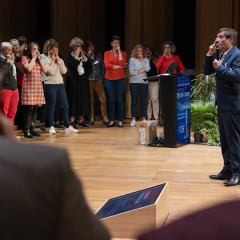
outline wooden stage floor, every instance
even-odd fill
[[[168,223],[190,213],[194,212],[198,210],[221,202],[240,198],[240,186],[226,187],[223,185],[223,181],[218,181],[210,180],[207,175],[217,173],[222,169],[222,159],[220,147],[211,147],[204,145],[190,144],[177,148],[154,148],[137,144],[137,131],[135,127],[130,127],[128,118],[123,129],[117,127],[107,128],[99,121],[93,126],[88,129],[79,129],[79,133],[75,134],[66,134],[61,130],[57,130],[57,135],[51,135],[47,132],[42,134],[40,138],[28,139],[22,137],[22,133],[18,132],[21,137],[20,142],[30,142],[61,147],[68,149],[73,169],[81,180],[84,188],[85,195],[90,206],[94,212],[104,203],[106,199],[145,188],[165,182],[169,182],[170,186],[169,196],[170,214],[167,220]],[[162,132],[162,127],[158,127],[158,132]]]

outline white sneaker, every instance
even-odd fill
[[[77,129],[73,128],[74,127],[70,125],[69,127],[64,129],[65,133],[76,133],[79,131]]]
[[[130,124],[131,128],[132,127],[136,126],[136,122],[137,121],[133,120],[132,121]]]
[[[56,134],[56,133],[55,129],[52,125],[49,130],[49,134]]]
[[[18,140],[20,140],[20,136],[16,135],[15,134],[15,138]]]

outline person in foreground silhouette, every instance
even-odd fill
[[[1,239],[36,240],[75,240],[110,240],[108,232],[92,213],[85,200],[80,182],[72,170],[70,164],[68,154],[66,150],[54,147],[41,146],[36,144],[21,144],[16,142],[12,126],[7,118],[0,112],[0,233]],[[0,83],[4,76],[4,70],[0,64]]]
[[[204,240],[215,239],[219,240],[234,239],[239,239],[239,226],[240,204],[240,200],[225,203],[208,208],[182,218],[171,223],[166,226],[141,235],[137,240]]]

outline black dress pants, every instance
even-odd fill
[[[240,174],[240,111],[238,110],[219,110],[218,113],[218,117],[219,129],[221,145],[222,155],[224,160],[224,164],[223,171],[227,170],[231,170],[233,173],[237,173]]]

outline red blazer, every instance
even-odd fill
[[[111,51],[106,51],[104,54],[104,62],[106,69],[105,78],[109,80],[116,80],[120,79],[125,78],[125,74],[126,56],[127,58],[126,52],[122,51],[121,51],[123,59],[120,62],[119,59],[119,54],[115,57],[113,52],[110,50]],[[114,64],[115,65],[119,65],[124,68],[117,69],[113,69]]]

